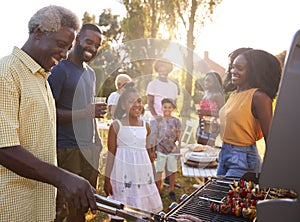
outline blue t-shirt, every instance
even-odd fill
[[[80,67],[67,60],[62,60],[52,70],[48,80],[52,90],[53,95],[55,99],[57,108],[68,110],[73,110],[84,109],[88,104],[92,103],[95,95],[95,72],[87,65]],[[69,123],[57,123],[57,148],[83,148],[92,147],[94,143],[94,138],[95,128],[92,118],[74,120]]]

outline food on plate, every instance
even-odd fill
[[[187,147],[190,151],[198,152],[202,152],[207,151],[207,147],[208,147],[207,145],[197,144],[188,144]]]
[[[197,146],[192,150],[195,152],[202,152],[206,151],[206,148],[203,146]]]

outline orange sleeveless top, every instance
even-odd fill
[[[259,89],[255,88],[251,88],[251,89],[238,93],[235,91],[231,94],[226,103],[220,110],[219,114],[220,116],[220,135],[223,142],[231,144],[238,146],[248,146],[255,143],[255,142],[263,137],[263,135],[259,121],[253,115],[251,109],[253,94]]]

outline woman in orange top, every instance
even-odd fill
[[[272,102],[277,93],[281,75],[281,67],[279,62],[276,57],[265,51],[261,50],[249,49],[237,56],[229,68],[229,72],[227,78],[231,80],[230,86],[234,90],[229,97],[226,103],[220,110],[220,135],[223,142],[219,157],[219,163],[217,171],[218,176],[234,177],[238,178],[242,176],[247,172],[259,172],[261,161],[255,142],[264,137],[266,142],[272,118]]]

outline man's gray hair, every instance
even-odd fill
[[[31,18],[28,24],[29,32],[29,34],[33,33],[34,29],[38,27],[43,32],[55,32],[59,31],[62,27],[67,27],[72,28],[76,31],[78,31],[80,27],[80,21],[76,14],[70,10],[66,8],[59,6],[54,5],[50,5],[42,8],[35,13]]]

